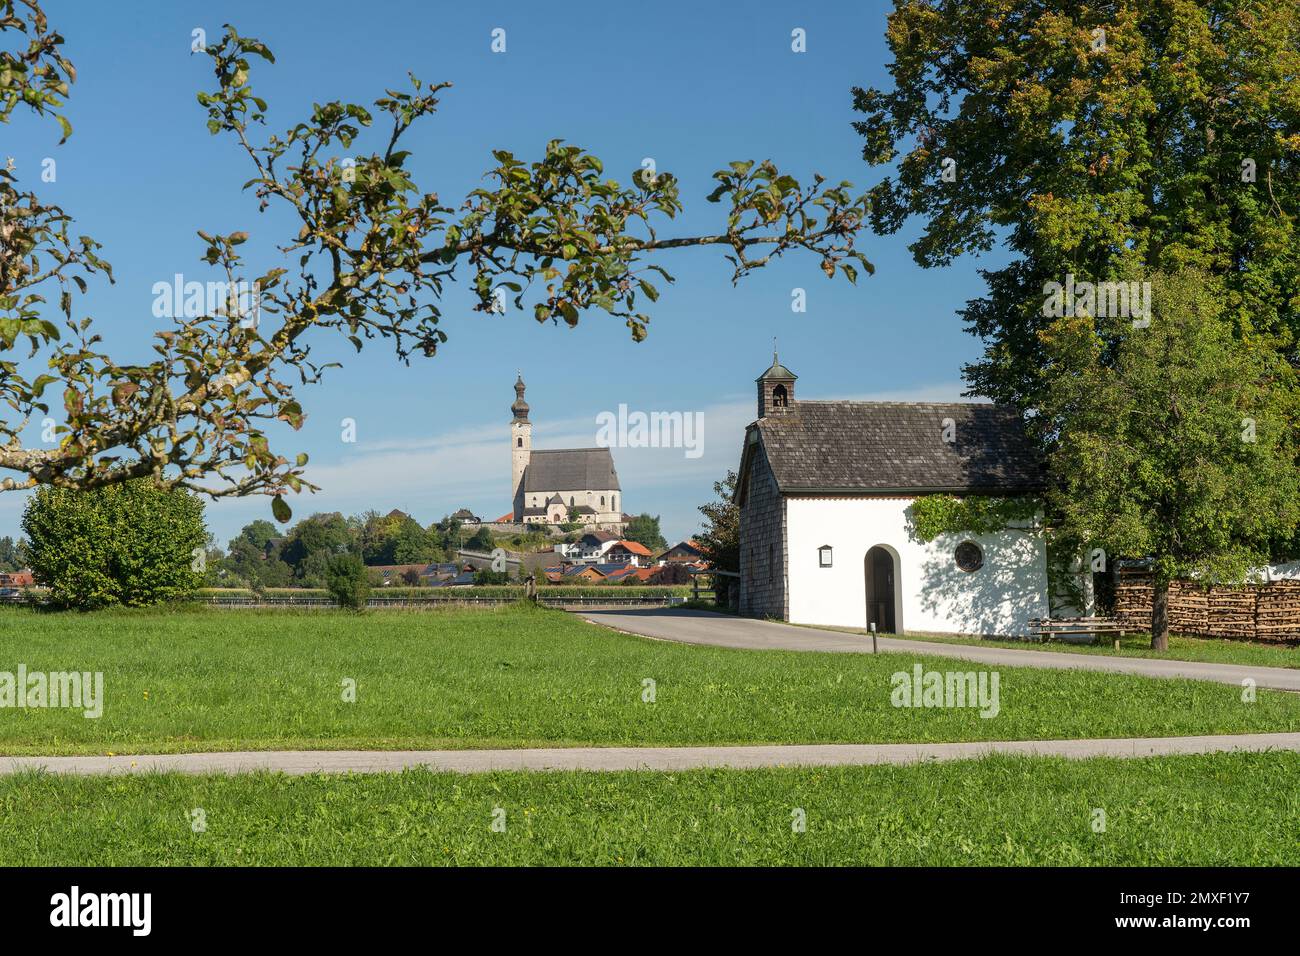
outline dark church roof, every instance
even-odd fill
[[[588,490],[621,490],[609,448],[582,449],[532,450],[523,480],[525,492],[546,492]]]
[[[781,493],[891,493],[982,492],[1000,494],[1028,493],[1042,490],[1046,482],[1042,462],[1026,434],[1019,413],[1013,407],[978,403],[908,403],[829,401],[797,401],[789,414],[762,418],[755,425]],[[954,442],[945,441],[945,419],[951,419]],[[751,453],[748,445],[742,470],[750,463]]]

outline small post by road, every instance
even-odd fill
[[[875,622],[869,622],[868,625],[871,635],[872,641],[873,654],[877,653],[876,626]]]

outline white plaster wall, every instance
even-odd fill
[[[1011,531],[988,535],[945,535],[926,545],[913,540],[908,531],[908,513],[912,498],[787,498],[789,614],[791,622],[866,627],[865,555],[873,545],[886,545],[899,556],[896,578],[896,622],[906,632],[1026,635],[1030,618],[1047,616],[1046,548],[1042,537]],[[974,540],[984,552],[984,566],[971,574],[958,569],[952,552],[964,540]],[[833,549],[833,567],[819,568],[818,548],[830,544]]]

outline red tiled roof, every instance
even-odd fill
[[[621,546],[634,554],[642,556],[651,556],[651,550],[640,543],[632,540],[619,540],[615,546]]]

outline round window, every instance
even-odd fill
[[[981,548],[973,542],[967,540],[956,547],[955,552],[955,560],[958,567],[964,572],[973,572],[978,570],[983,566],[984,558]]]

